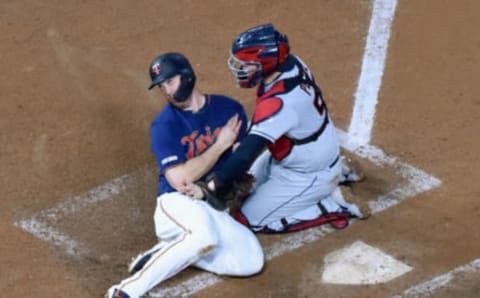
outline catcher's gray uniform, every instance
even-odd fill
[[[261,230],[266,227],[272,230],[283,230],[285,223],[291,224],[303,220],[313,219],[322,214],[316,203],[320,203],[327,212],[338,212],[342,210],[340,205],[334,198],[339,192],[338,187],[341,171],[339,159],[340,150],[334,125],[330,118],[318,88],[314,85],[310,69],[297,57],[291,55],[285,66],[291,63],[291,68],[283,73],[268,85],[263,85],[257,103],[250,133],[258,135],[271,141],[273,145],[257,159],[251,168],[251,172],[257,179],[256,189],[240,209],[254,230]],[[287,80],[298,80],[292,89]],[[317,134],[316,140],[310,137]]]

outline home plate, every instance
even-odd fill
[[[357,241],[350,246],[343,248],[328,254],[324,260],[324,270],[322,276],[323,283],[357,285],[362,285],[384,283],[400,276],[412,270],[412,267],[405,264],[384,253],[378,249],[370,246],[361,241]]]

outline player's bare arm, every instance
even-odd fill
[[[196,181],[206,174],[214,165],[222,154],[234,144],[243,122],[239,119],[238,115],[233,115],[222,129],[215,142],[206,150],[201,154],[191,159],[184,163],[171,167],[165,171],[165,176],[172,187],[181,192],[185,191],[185,185],[190,184]]]

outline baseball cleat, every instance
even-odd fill
[[[332,197],[336,203],[342,207],[347,211],[353,216],[359,219],[367,219],[371,214],[369,206],[369,202],[352,193],[352,188],[346,188],[342,190],[338,186],[332,194]]]
[[[341,191],[343,196],[346,201],[343,206],[354,216],[359,219],[366,219],[371,216],[371,211],[369,205],[369,201],[362,198],[352,192],[352,189],[346,188]]]
[[[141,270],[144,266],[150,259],[152,257],[153,253],[142,253],[144,254],[139,254],[137,257],[133,258],[132,259],[132,260],[128,267],[128,272],[132,275]]]
[[[351,159],[344,156],[341,157],[342,167],[342,173],[340,177],[339,185],[349,186],[355,183],[363,181],[365,178],[364,174],[361,170],[360,166],[355,162]]]
[[[108,291],[106,295],[105,294],[105,298],[130,298],[130,296],[128,294],[121,290],[114,287],[111,287]]]
[[[160,250],[165,244],[165,242],[159,242],[159,243],[149,250],[138,255],[137,257],[133,258],[128,267],[128,272],[132,275],[141,270],[154,254]]]

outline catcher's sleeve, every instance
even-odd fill
[[[260,136],[253,134],[249,134],[242,142],[236,150],[227,160],[218,172],[215,173],[214,180],[216,192],[222,192],[222,189],[230,187],[234,179],[247,172],[254,161],[265,149],[267,145],[270,141]]]

